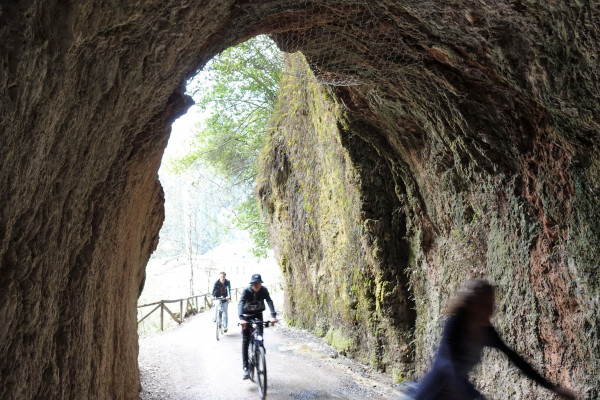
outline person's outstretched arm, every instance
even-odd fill
[[[576,397],[575,393],[569,389],[564,388],[554,385],[542,376],[526,361],[513,350],[504,343],[494,328],[490,326],[490,333],[491,341],[490,346],[496,348],[506,354],[511,361],[529,378],[546,388],[554,392],[565,399],[575,399]]]

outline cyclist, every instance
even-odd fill
[[[431,370],[419,386],[415,398],[419,400],[428,399],[435,400],[439,399],[450,400],[485,399],[468,380],[468,374],[481,359],[484,346],[493,347],[505,353],[511,361],[515,364],[531,379],[565,399],[575,399],[575,393],[571,390],[554,385],[541,376],[524,360],[515,352],[505,345],[492,325],[490,321],[494,311],[494,290],[492,285],[484,279],[472,279],[467,282],[466,289],[460,292],[448,310],[449,317],[444,328],[440,345]]]
[[[265,309],[265,299],[271,311],[271,324],[277,321],[274,305],[267,288],[262,286],[263,281],[260,274],[255,274],[251,276],[250,286],[243,290],[238,306],[238,313],[240,320],[240,324],[242,327],[242,349],[243,371],[243,379],[249,379],[248,362],[248,351],[249,343],[252,327],[247,321],[257,318],[262,321],[264,317],[262,313]],[[262,335],[263,326],[259,324],[257,327],[258,332]]]
[[[213,300],[218,297],[221,298],[225,298],[221,305],[223,312],[223,331],[227,333],[228,319],[228,303],[231,298],[231,286],[230,281],[226,279],[226,274],[223,270],[220,274],[220,277],[214,284],[212,292]],[[215,306],[215,316],[213,321],[216,321],[217,315],[219,308]]]

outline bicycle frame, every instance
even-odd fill
[[[261,321],[257,319],[254,319],[250,321],[247,321],[252,324],[251,339],[251,343],[253,343],[256,345],[265,347],[264,346],[264,340],[263,335],[259,333],[257,327],[258,325],[262,325],[266,328],[268,328],[271,323],[271,321]]]
[[[223,303],[229,300],[226,299],[228,298],[222,297],[216,297],[215,300],[217,309],[216,312],[217,314],[222,313],[223,313]]]

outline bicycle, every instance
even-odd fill
[[[250,376],[250,380],[257,383],[258,392],[261,399],[265,399],[267,391],[267,379],[266,354],[263,335],[258,332],[257,326],[262,325],[268,328],[272,321],[262,321],[258,318],[254,318],[247,322],[252,324],[252,328],[249,345],[248,354],[248,371]],[[256,381],[255,378],[255,371],[256,373]]]
[[[216,323],[216,338],[218,342],[219,338],[219,337],[224,335],[223,318],[223,302],[227,301],[228,300],[224,297],[217,297],[216,296],[215,301],[217,301],[217,308],[215,321]]]

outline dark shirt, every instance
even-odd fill
[[[226,279],[224,283],[221,283],[221,281],[219,278],[215,283],[213,287],[212,294],[215,297],[231,297],[231,288],[230,281]]]
[[[238,304],[238,314],[240,318],[246,317],[258,314],[262,314],[262,310],[266,309],[265,308],[264,303],[265,299],[269,307],[271,312],[271,316],[275,318],[277,314],[276,314],[273,302],[270,296],[269,292],[266,287],[262,286],[258,291],[259,292],[254,292],[251,285],[243,290],[240,300]],[[243,311],[244,305],[251,302],[262,302],[262,307],[261,311],[253,313],[244,313]]]
[[[483,346],[492,347],[504,352],[511,361],[531,379],[543,386],[550,389],[553,385],[536,372],[530,365],[515,352],[503,343],[493,326],[487,327],[482,342],[474,343],[467,339],[466,328],[462,317],[452,315],[445,324],[440,345],[431,370],[425,377],[420,385],[416,398],[418,400],[449,399],[475,399],[483,397],[468,380],[468,374],[481,359]]]

